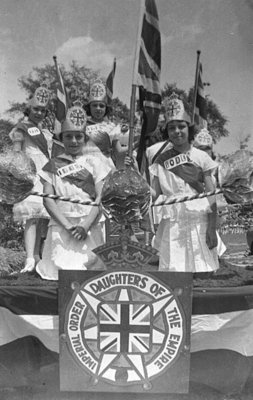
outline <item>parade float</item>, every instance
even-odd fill
[[[105,182],[102,198],[102,207],[106,216],[117,228],[117,235],[93,251],[100,257],[104,266],[103,270],[71,271],[60,271],[58,282],[44,281],[34,274],[1,276],[0,285],[0,388],[17,388],[24,387],[40,392],[49,398],[60,398],[67,393],[68,398],[82,391],[82,398],[90,398],[91,393],[100,398],[131,394],[137,398],[163,395],[188,393],[192,384],[205,385],[224,393],[236,393],[241,391],[252,373],[253,345],[253,273],[252,268],[232,266],[223,258],[219,272],[211,275],[194,275],[189,273],[159,272],[156,263],[158,256],[150,244],[131,240],[131,225],[140,223],[152,206],[149,188],[144,178],[130,167],[111,174]],[[221,187],[213,193],[206,193],[201,196],[223,194],[226,201],[220,212],[222,233],[245,232],[251,224],[252,184],[252,155],[241,152],[221,164],[220,173]],[[31,194],[66,201],[74,199],[33,192],[34,169],[27,159],[21,161],[10,154],[0,158],[1,201],[13,204]],[[195,200],[197,196],[166,200],[164,205]],[[130,157],[132,147],[133,111],[129,139]],[[134,92],[130,102],[135,103]]]
[[[105,393],[130,393],[150,395],[169,393],[187,393],[192,384],[202,384],[223,392],[239,392],[252,374],[252,337],[253,273],[249,257],[245,260],[246,265],[241,266],[236,254],[222,257],[219,271],[214,274],[198,274],[167,272],[158,272],[156,251],[142,240],[137,242],[130,239],[132,224],[138,224],[152,207],[148,185],[136,170],[130,167],[110,174],[104,184],[102,196],[102,206],[105,214],[117,228],[117,234],[94,251],[103,261],[104,269],[91,271],[60,271],[59,282],[47,282],[34,275],[19,274],[1,277],[0,294],[1,332],[0,336],[1,372],[1,387],[29,387],[52,393],[72,392]],[[219,170],[221,186],[215,193],[224,195],[225,202],[220,210],[220,231],[224,239],[227,234],[245,233],[251,224],[252,175],[250,166],[253,162],[251,152],[239,151],[222,162]],[[46,196],[42,193],[33,192],[34,167],[27,158],[22,159],[23,170],[19,169],[20,159],[8,153],[0,159],[1,197],[4,201],[12,204],[32,193],[38,196]],[[166,200],[165,205],[193,200],[201,194],[193,197]],[[65,201],[73,201],[67,198],[60,198]],[[56,199],[58,195],[49,195]]]
[[[142,240],[135,242],[130,239],[130,226],[140,222],[151,207],[149,188],[145,180],[132,167],[114,172],[108,177],[103,187],[102,204],[105,214],[117,228],[118,234],[94,251],[104,263],[104,271],[61,271],[59,282],[46,282],[34,275],[19,274],[1,277],[0,294],[1,332],[0,336],[1,372],[1,387],[28,387],[56,393],[66,392],[109,393],[185,393],[189,391],[189,384],[203,384],[224,392],[234,392],[242,389],[252,372],[252,339],[253,271],[248,258],[244,259],[248,265],[240,266],[238,258],[223,256],[219,272],[212,275],[198,275],[163,272],[157,272],[156,251]],[[219,173],[222,185],[216,192],[222,194],[226,200],[220,211],[220,231],[225,239],[226,234],[245,233],[251,224],[252,169],[253,157],[250,152],[240,151],[221,162]],[[33,189],[34,167],[25,157],[21,162],[23,167],[20,172],[20,159],[7,152],[0,160],[1,198],[6,202],[12,204],[26,197]],[[166,204],[181,201],[192,201],[192,198],[169,199]],[[41,192],[33,194],[43,196]],[[72,201],[66,197],[63,201]]]

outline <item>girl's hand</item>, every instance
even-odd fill
[[[134,168],[134,169],[138,171],[138,165],[136,160],[135,157],[130,157],[127,153],[124,160],[124,162],[125,166]]]
[[[124,164],[127,166],[133,166],[134,162],[134,159],[131,157],[127,155],[126,155],[124,160]]]
[[[80,226],[73,226],[67,230],[69,231],[69,232],[75,239],[80,240],[85,240],[87,237],[87,232],[84,227]]]

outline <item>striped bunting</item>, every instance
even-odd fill
[[[253,286],[242,287],[194,289],[193,294],[192,320],[191,327],[191,352],[214,349],[225,349],[235,351],[245,356],[253,356]],[[0,287],[0,318],[1,322],[0,335],[0,346],[26,336],[36,336],[50,351],[59,352],[59,326],[57,289],[53,287]]]

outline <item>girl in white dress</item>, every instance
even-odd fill
[[[105,85],[99,78],[91,86],[88,105],[86,107],[87,114],[89,117],[87,123],[86,133],[89,137],[96,145],[102,153],[107,159],[110,166],[115,169],[116,160],[119,154],[126,154],[127,150],[126,146],[122,147],[120,141],[121,129],[121,125],[116,125],[108,119],[109,108]]]
[[[17,154],[17,158],[19,152],[23,152],[32,159],[36,167],[37,173],[34,183],[34,191],[42,192],[43,188],[38,174],[41,169],[49,160],[53,141],[51,133],[46,129],[41,129],[41,124],[46,115],[47,111],[48,103],[50,99],[50,93],[48,89],[45,85],[41,85],[41,87],[37,88],[33,96],[29,101],[25,112],[26,118],[15,126],[12,130],[9,135],[13,143],[13,149]],[[26,258],[25,265],[21,272],[25,272],[32,271],[40,258],[39,256],[42,236],[46,234],[47,224],[49,216],[43,204],[42,198],[37,196],[29,196],[24,200],[15,204],[13,208],[13,214],[14,220],[24,226],[24,242],[26,253]]]
[[[93,154],[85,151],[87,137],[85,133],[86,121],[86,115],[83,109],[77,105],[68,110],[66,119],[63,123],[60,137],[66,151],[45,165],[40,174],[44,184],[44,193],[67,197],[72,199],[92,203],[86,205],[47,198],[44,199],[44,204],[51,218],[49,224],[48,232],[41,261],[37,265],[36,270],[43,279],[57,280],[59,269],[78,269],[101,268],[101,262],[92,250],[104,243],[101,225],[99,221],[101,215],[99,204],[103,181],[110,171],[110,167]]]
[[[160,207],[157,211],[160,215],[160,220],[153,246],[159,251],[159,270],[165,270],[184,272],[205,272],[217,270],[219,266],[216,248],[217,244],[216,227],[216,207],[215,198],[208,197]],[[174,93],[165,104],[168,136],[172,144],[172,148],[161,154],[155,161],[150,170],[154,177],[153,181],[154,196],[158,201],[176,197],[180,198],[191,195],[214,190],[211,174],[216,164],[206,153],[193,147],[190,143],[193,139],[193,127],[190,127],[190,116],[186,113],[183,103]]]

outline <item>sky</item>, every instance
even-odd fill
[[[117,65],[114,86],[114,96],[119,98],[130,107],[130,100],[135,50],[139,20],[140,0],[0,0],[0,118],[10,118],[5,112],[12,101],[26,101],[26,94],[19,88],[18,79],[22,76],[27,76],[34,66],[40,67],[53,62],[53,55],[57,56],[58,62],[68,68],[73,59],[79,64],[100,71],[102,77],[106,77],[112,68],[113,58],[117,58]],[[240,140],[251,134],[249,148],[253,150],[253,0],[156,0],[162,44],[161,87],[168,83],[176,83],[179,88],[187,91],[194,85],[197,51],[201,51],[200,61],[203,67],[203,81],[211,84],[205,88],[205,93],[216,103],[224,116],[228,119],[227,128],[230,133],[229,137],[221,140],[215,147],[215,151],[222,155],[231,153],[239,148]]]

